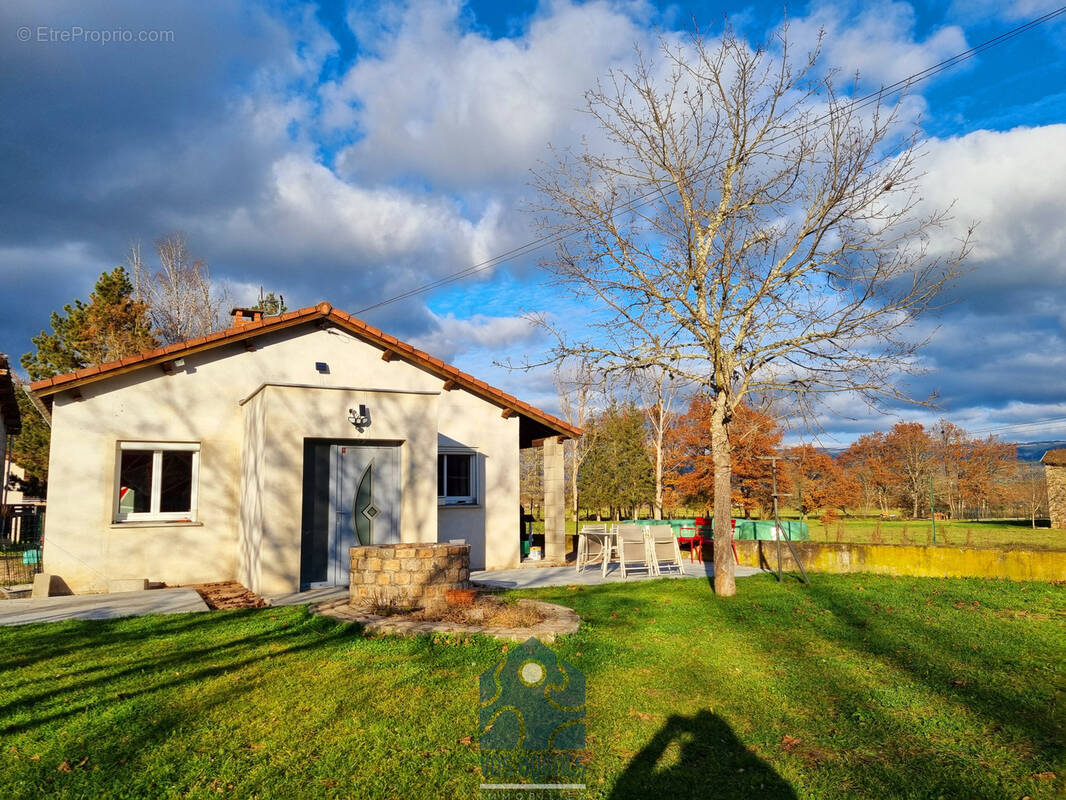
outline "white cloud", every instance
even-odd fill
[[[430,314],[435,328],[430,332],[413,338],[410,343],[448,362],[458,355],[480,349],[490,350],[499,354],[517,345],[529,342],[540,335],[540,330],[525,317],[511,316],[490,316],[478,314],[466,319],[460,319],[451,315],[441,316]]]
[[[984,17],[996,17],[1012,21],[1028,20],[1037,18],[1060,7],[1061,3],[1057,0],[1014,0],[1008,3],[1001,0],[955,0],[951,3],[950,12],[961,19],[972,19]]]
[[[364,284],[363,297],[376,299],[383,288],[401,289],[482,260],[508,245],[498,232],[499,207],[491,203],[475,220],[467,220],[457,202],[440,195],[410,193],[390,186],[368,187],[349,183],[305,154],[292,153],[279,158],[272,167],[270,180],[258,202],[237,208],[220,221],[205,221],[202,236],[224,255],[249,259],[256,257],[290,270],[302,264],[316,264],[319,279]]]
[[[522,187],[529,169],[545,156],[545,143],[571,144],[592,126],[581,112],[584,92],[612,66],[631,62],[635,43],[649,49],[656,39],[643,22],[648,10],[642,4],[616,5],[598,1],[579,5],[561,1],[544,7],[518,39],[495,39],[460,26],[461,7],[455,2],[425,2],[408,7],[399,24],[378,43],[378,56],[360,59],[342,79],[324,89],[323,124],[357,130],[362,138],[337,159],[343,173],[363,179],[416,175],[440,185],[462,189],[479,188],[502,181]]]
[[[1003,132],[979,131],[961,137],[928,141],[921,166],[926,173],[922,181],[923,197],[929,208],[945,208],[954,203],[952,223],[934,243],[942,253],[957,249],[957,241],[971,222],[979,222],[971,262],[975,269],[963,278],[960,292],[971,300],[999,304],[1010,301],[1000,293],[1007,291],[1020,295],[1051,291],[1060,297],[1066,281],[1066,229],[1061,222],[1066,218],[1066,199],[1061,188],[1066,169],[1066,124],[1030,128],[1023,127]],[[985,292],[996,293],[979,298]]]
[[[908,2],[881,2],[861,5],[861,13],[851,14],[848,5],[820,3],[805,17],[789,22],[789,33],[798,54],[813,48],[818,31],[824,29],[826,37],[823,43],[822,60],[826,67],[840,71],[840,81],[850,81],[857,71],[865,85],[889,85],[935,64],[967,48],[966,39],[960,27],[954,26],[941,27],[920,41],[915,36],[915,11]]]

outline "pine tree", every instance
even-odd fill
[[[21,362],[32,380],[38,380],[137,354],[158,346],[149,321],[147,304],[133,299],[133,286],[124,268],[116,267],[113,271],[101,273],[87,304],[78,299],[64,306],[64,315],[54,311],[51,316],[52,333],[44,331],[32,339],[37,351],[23,354]],[[20,391],[19,401],[24,430],[15,441],[14,462],[27,471],[27,490],[42,491],[47,475],[50,431],[25,393]]]
[[[612,405],[592,421],[593,443],[579,470],[579,495],[582,505],[594,509],[604,508],[636,510],[638,506],[651,503],[654,498],[654,468],[645,444],[644,415],[635,405]]]
[[[284,302],[284,295],[277,295],[272,291],[268,293],[264,296],[261,291],[259,302],[251,308],[263,311],[265,316],[275,316],[286,312],[288,309]]]
[[[87,304],[78,299],[64,306],[64,315],[54,311],[51,316],[52,334],[44,331],[32,339],[37,351],[24,354],[20,361],[32,380],[38,380],[129,356],[158,346],[158,342],[151,330],[147,304],[133,299],[133,286],[124,268],[116,267],[113,271],[101,273]]]
[[[45,484],[47,479],[50,438],[50,429],[27,394],[22,383],[16,380],[15,390],[21,421],[21,432],[13,438],[12,461],[24,470],[25,478],[17,482],[17,488],[30,495],[40,497],[45,496]]]

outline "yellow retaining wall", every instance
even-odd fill
[[[1066,580],[1066,551],[906,545],[839,543],[793,542],[794,546],[807,571],[837,573],[864,572],[901,576],[1005,578],[1022,581]],[[777,565],[777,543],[772,541],[741,541],[735,541],[739,564],[774,569]],[[782,542],[782,563],[785,569],[793,571],[796,567],[786,544]]]

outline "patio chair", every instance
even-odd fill
[[[633,524],[619,524],[617,528],[616,543],[617,541],[618,558],[623,579],[628,577],[629,572],[645,570],[649,575],[654,575],[650,557],[649,538],[645,531],[644,526]]]
[[[603,563],[609,550],[606,540],[608,532],[606,524],[582,526],[579,532],[575,568],[580,574],[587,565]]]
[[[679,546],[684,545],[688,547],[690,557],[690,561],[694,562],[698,560],[702,562],[702,553],[703,537],[697,531],[695,524],[681,524],[679,532],[680,534],[677,540]]]
[[[653,573],[657,575],[662,574],[663,570],[675,569],[682,575],[686,574],[683,564],[678,539],[670,526],[656,525],[648,527],[649,535],[649,548]]]

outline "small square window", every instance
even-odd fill
[[[477,504],[476,470],[476,455],[472,453],[439,453],[438,458],[438,502],[445,505],[460,504]]]
[[[199,444],[178,443],[120,442],[119,447],[117,491],[115,501],[115,521],[191,521],[195,520],[199,453]]]

